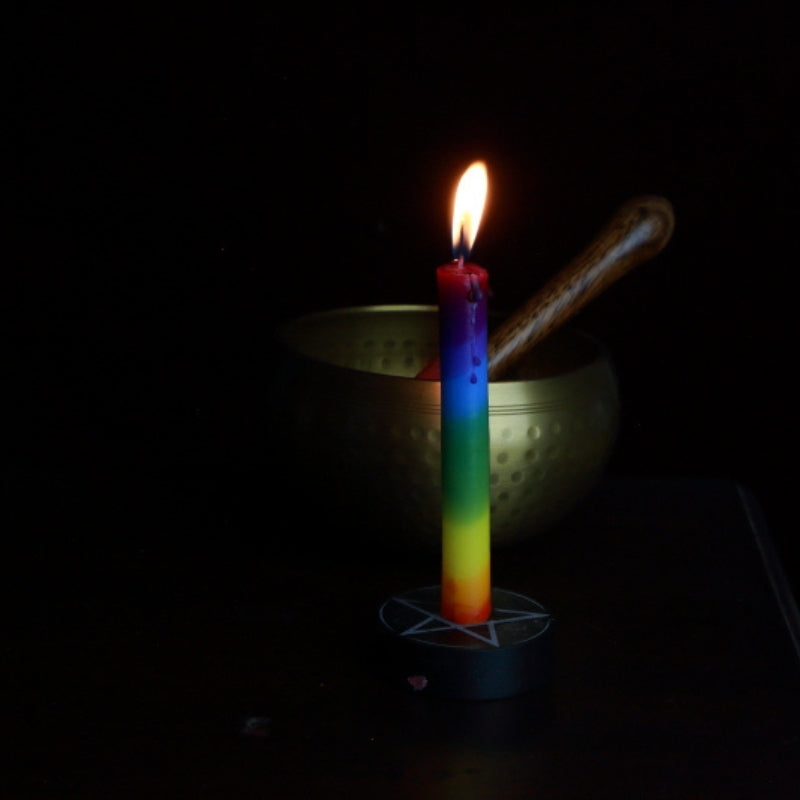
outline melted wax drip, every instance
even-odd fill
[[[474,332],[477,318],[477,304],[482,298],[482,294],[478,279],[475,275],[470,275],[470,288],[467,294],[467,299],[470,304],[470,322]],[[481,360],[476,351],[474,337],[472,343],[472,363],[474,367],[480,366]],[[475,384],[478,380],[477,376],[474,372],[469,376],[470,383]]]

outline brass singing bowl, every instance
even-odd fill
[[[379,544],[438,547],[441,539],[440,426],[440,383],[414,377],[438,352],[437,307],[420,305],[386,305],[344,308],[302,316],[283,327],[279,335],[285,354],[283,420],[296,470],[306,488],[309,506],[324,503],[332,528],[344,527]],[[526,356],[512,377],[489,383],[491,532],[493,547],[513,544],[546,531],[569,514],[598,481],[611,454],[618,428],[619,410],[618,384],[612,363],[601,342],[568,326],[553,333]]]

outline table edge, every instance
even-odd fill
[[[760,503],[754,493],[747,486],[735,481],[735,487],[747,521],[760,553],[763,565],[797,657],[800,663],[800,614],[795,597],[776,548]]]

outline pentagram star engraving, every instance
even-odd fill
[[[467,635],[496,647],[500,647],[497,632],[497,626],[505,623],[549,619],[550,615],[542,612],[534,612],[522,613],[516,609],[495,608],[492,612],[493,616],[498,615],[498,619],[491,618],[485,622],[466,625],[455,623],[437,614],[432,613],[406,600],[398,599],[398,601],[419,612],[421,616],[420,622],[402,631],[398,635],[405,636],[421,633],[431,633],[448,630],[458,630]],[[487,634],[481,633],[484,628],[488,630]]]
[[[454,622],[442,616],[439,610],[439,587],[427,587],[391,598],[380,611],[383,623],[398,636],[445,647],[450,646],[477,648],[497,648],[530,640],[544,633],[551,623],[551,615],[534,600],[518,594],[502,590],[493,590],[493,607],[491,617],[484,622],[464,625]]]

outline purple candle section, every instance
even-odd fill
[[[486,393],[486,379],[481,377],[486,371],[486,355],[488,344],[488,273],[481,266],[455,261],[439,268],[437,275],[439,298],[439,345],[441,364],[441,379],[448,382],[462,378],[473,384],[483,383],[471,392],[465,387],[452,395],[453,411],[460,411],[475,407],[475,402],[483,404],[483,398]]]

